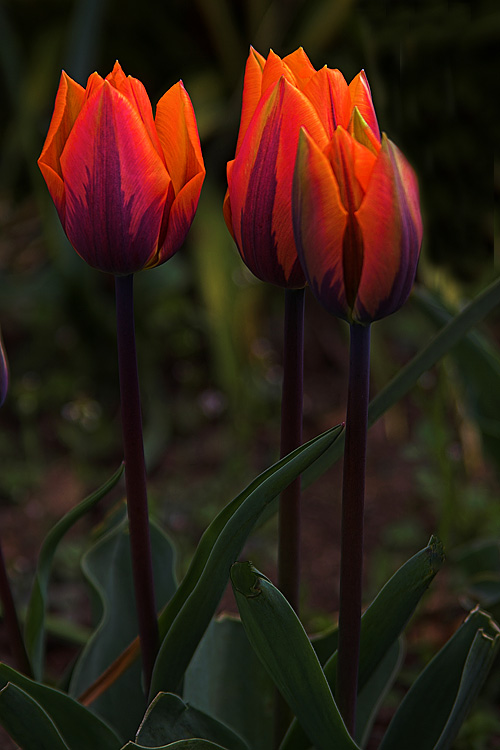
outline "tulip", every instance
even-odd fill
[[[324,67],[316,72],[303,49],[299,49],[282,59],[271,51],[266,59],[252,48],[247,62],[244,83],[241,120],[234,161],[227,163],[228,188],[224,203],[225,220],[245,263],[258,278],[286,288],[301,288],[307,281],[298,259],[293,230],[291,203],[293,173],[300,128],[304,127],[320,149],[325,149],[337,126],[348,127],[354,108],[358,107],[375,136],[379,137],[377,121],[366,76],[361,71],[348,86],[341,72]]]
[[[328,144],[322,149],[303,128],[299,140],[293,186],[293,225],[298,254],[312,291],[323,306],[334,315],[353,323],[367,324],[397,311],[407,299],[414,280],[422,236],[417,179],[412,169],[399,149],[384,135],[380,139],[355,106],[348,128],[338,126]]]
[[[118,275],[126,275],[161,264],[173,255],[182,245],[194,217],[205,173],[193,106],[181,81],[176,84],[158,101],[154,120],[149,99],[141,81],[125,75],[117,61],[113,70],[104,80],[97,72],[90,76],[85,89],[63,72],[61,78],[49,131],[38,162],[68,238],[79,255],[92,267]]]

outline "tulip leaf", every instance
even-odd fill
[[[49,720],[63,739],[63,746],[75,750],[88,750],[91,746],[101,750],[118,750],[121,744],[120,739],[107,724],[65,693],[30,679],[5,664],[0,664],[0,687],[13,686],[21,693],[14,692],[19,705],[17,709],[12,706],[10,720],[14,723],[18,721],[28,725],[30,720],[24,713],[20,696],[28,696],[27,704],[33,715],[33,722],[46,722],[45,718],[36,719],[36,705]],[[3,711],[0,720],[8,732],[12,731]],[[44,735],[40,734],[37,741],[41,742]],[[36,744],[31,746],[38,749],[42,746]],[[13,733],[13,738],[20,744]]]
[[[442,327],[423,349],[407,364],[395,376],[377,395],[370,403],[368,415],[369,426],[373,425],[386,411],[408,393],[422,375],[434,365],[458,343],[478,323],[500,304],[500,278],[493,282],[452,319]],[[303,486],[307,487],[326,471],[342,455],[345,441],[341,439],[318,461],[304,472],[302,479]]]
[[[127,743],[121,750],[229,750],[208,740],[197,738],[193,738],[176,741],[167,745],[157,746],[152,748],[132,742]]]
[[[235,616],[224,615],[212,620],[199,645],[185,674],[183,694],[184,700],[228,725],[244,739],[250,748],[272,750],[274,686],[262,664],[249,643],[240,619]]]
[[[463,393],[465,402],[481,432],[485,448],[499,469],[499,460],[500,450],[500,353],[486,337],[473,330],[452,350],[451,355],[457,367],[457,373],[463,383]],[[448,324],[452,316],[439,300],[427,290],[420,289],[415,296],[415,301],[422,312],[436,325]]]
[[[394,641],[370,677],[366,682],[358,695],[356,718],[356,726],[355,739],[362,748],[366,745],[375,719],[382,703],[398,674],[403,661],[405,651],[402,636],[398,640]]]
[[[10,683],[0,691],[0,722],[10,736],[22,750],[71,750],[64,741],[50,717],[32,697],[14,684]]]
[[[245,631],[251,644],[316,750],[353,750],[358,747],[350,736],[343,722],[316,654],[304,629],[293,609],[278,589],[249,563],[235,563],[231,569],[231,579],[236,600]]]
[[[228,727],[206,713],[185,703],[180,697],[171,693],[159,693],[148,708],[136,737],[136,741],[148,747],[163,745],[179,740],[197,738],[209,740],[220,744],[229,750],[248,750],[246,743],[234,732]]]
[[[154,696],[159,692],[175,692],[196,649],[215,612],[228,580],[230,566],[237,558],[246,540],[265,509],[282,490],[328,449],[342,431],[342,426],[337,426],[294,451],[261,474],[239,495],[222,510],[203,534],[185,578],[159,618],[160,635],[164,637],[153,673],[150,696]]]
[[[500,644],[500,629],[487,613],[477,609],[471,613],[445,646],[441,649],[415,681],[403,700],[391,722],[380,746],[380,750],[399,750],[403,747],[407,750],[447,750],[453,741],[471,703],[485,679]]]
[[[422,596],[443,563],[444,557],[442,545],[435,537],[431,537],[428,546],[418,552],[399,569],[384,586],[362,616],[360,642],[359,691],[362,692],[382,661],[398,639],[407,624]],[[305,750],[308,746],[308,740],[299,724],[294,720],[281,746],[281,750]],[[337,665],[337,653],[336,650],[325,663],[323,668],[330,687],[335,688]],[[337,630],[328,635],[328,643],[336,649],[337,645]]]
[[[50,573],[55,553],[60,542],[73,525],[95,506],[117,483],[121,477],[124,469],[123,464],[104,485],[73,508],[61,519],[54,525],[47,535],[42,545],[38,560],[31,596],[27,610],[25,626],[25,638],[26,648],[35,678],[39,680],[43,679],[46,605]]]
[[[128,522],[125,518],[103,536],[87,551],[82,560],[82,568],[101,611],[99,624],[77,661],[72,676],[69,689],[70,694],[79,697],[111,663],[137,634],[137,621],[135,608]],[[141,684],[141,665],[138,660],[123,674],[100,696],[92,704],[92,709],[105,719],[125,738],[134,736],[147,707],[147,702]],[[173,572],[174,554],[170,541],[155,524],[151,522],[150,526],[154,576],[158,606],[163,606],[173,594],[176,585]]]

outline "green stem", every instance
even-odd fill
[[[2,610],[8,637],[9,644],[19,670],[31,678],[32,672],[20,628],[16,609],[7,573],[2,546],[0,543],[0,600],[2,604]]]
[[[146,693],[148,693],[154,664],[158,650],[159,640],[154,584],[148,508],[139,383],[136,352],[133,301],[133,275],[115,277],[117,321],[117,336],[125,471],[132,565],[138,625]]]
[[[305,289],[285,289],[284,345],[283,374],[281,417],[281,458],[302,444],[303,369],[304,311]],[[299,475],[280,495],[279,515],[278,560],[278,587],[297,614],[299,607],[300,567],[300,510],[301,480]],[[292,717],[288,706],[277,692],[275,704],[275,747],[279,746]]]
[[[343,477],[339,622],[338,660],[336,695],[339,710],[350,733],[354,734],[356,715],[362,594],[363,544],[363,529],[366,451],[368,419],[370,344],[370,328],[354,324],[350,327],[350,358]]]

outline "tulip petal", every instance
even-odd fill
[[[291,210],[291,194],[294,162],[300,127],[304,125],[318,143],[326,145],[327,137],[314,109],[308,100],[282,77],[263,97],[248,129],[232,169],[232,187],[230,191],[231,211],[234,236],[244,261],[258,278],[283,286],[303,286],[304,278],[298,262],[293,236]]]
[[[409,295],[416,271],[422,235],[422,228],[418,204],[418,186],[413,172],[399,150],[383,135],[382,147],[374,167],[370,183],[364,200],[356,214],[364,238],[364,262],[354,314],[356,320],[369,322],[390,314],[399,308]]]
[[[143,84],[138,79],[125,75],[117,60],[112,71],[105,79],[128,99],[131,105],[136,109],[140,116],[155,148],[160,156],[164,163],[165,159],[155,126],[151,104],[149,97]]]
[[[349,88],[352,108],[357,107],[365,121],[371,129],[376,138],[380,143],[381,137],[375,110],[372,99],[370,87],[364,69],[349,83]]]
[[[57,92],[54,111],[47,136],[40,156],[38,160],[38,164],[46,182],[62,223],[64,224],[65,208],[65,192],[60,162],[60,157],[71,131],[83,105],[85,97],[85,90],[64,72],[61,76],[59,87]]]
[[[168,172],[172,180],[176,197],[183,187],[199,174],[205,175],[205,171],[196,121],[192,104],[181,80],[166,92],[157,105],[155,121],[156,128],[163,151]]]
[[[69,239],[79,254],[93,267],[116,274],[132,273],[144,267],[157,248],[160,228],[170,185],[170,178],[150,139],[137,110],[109,82],[105,82],[99,92],[88,99],[68,139],[61,161],[61,166],[66,188],[66,216],[65,229]]]
[[[346,128],[351,117],[351,102],[348,87],[344,77],[340,71],[329,69],[325,66],[317,72],[309,80],[303,91],[315,108],[329,138],[333,136],[336,127],[340,125]]]
[[[197,209],[200,194],[206,172],[202,171],[195,175],[181,190],[175,198],[169,211],[168,218],[168,223],[166,227],[166,236],[156,259],[148,263],[147,267],[157,266],[167,260],[181,247],[184,242],[193,220]]]
[[[292,201],[294,233],[298,254],[308,281],[314,294],[332,314],[348,319],[349,309],[345,293],[343,262],[343,244],[348,215],[342,204],[340,193],[330,162],[306,131],[302,129],[300,135],[294,176]]]
[[[236,149],[237,154],[249,124],[261,97],[262,91],[262,73],[266,62],[264,57],[251,47],[245,70],[243,91],[242,98],[242,109]]]
[[[298,88],[302,90],[307,83],[316,72],[302,46],[290,54],[283,58],[283,63],[291,70],[295,77]]]

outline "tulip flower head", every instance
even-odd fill
[[[193,107],[181,81],[175,84],[158,102],[154,119],[149,99],[141,81],[125,75],[117,61],[112,72],[104,79],[96,73],[90,76],[85,89],[63,72],[61,78],[49,131],[38,163],[69,240],[79,255],[92,267],[118,275],[124,275],[162,264],[181,247],[194,217],[205,172]]]
[[[355,106],[347,127],[338,126],[326,147],[321,147],[303,128],[300,136],[295,169],[292,201],[294,232],[299,256],[311,289],[322,305],[333,314],[352,323],[368,324],[394,312],[406,301],[414,281],[422,237],[422,225],[419,206],[418,184],[414,172],[399,149],[383,134],[381,138],[371,123],[376,122],[373,106],[363,113]]]
[[[366,77],[362,72],[348,86],[340,71],[326,68],[316,71],[303,49],[299,49],[282,59],[271,51],[266,59],[252,48],[247,62],[244,82],[241,121],[234,160],[228,163],[228,188],[224,203],[225,220],[244,261],[253,273],[263,280],[288,288],[299,288],[305,286],[306,280],[298,258],[293,229],[291,202],[293,174],[300,130],[303,126],[321,149],[326,147],[337,126],[348,127],[355,106],[359,109],[375,135],[379,139],[378,126]]]

